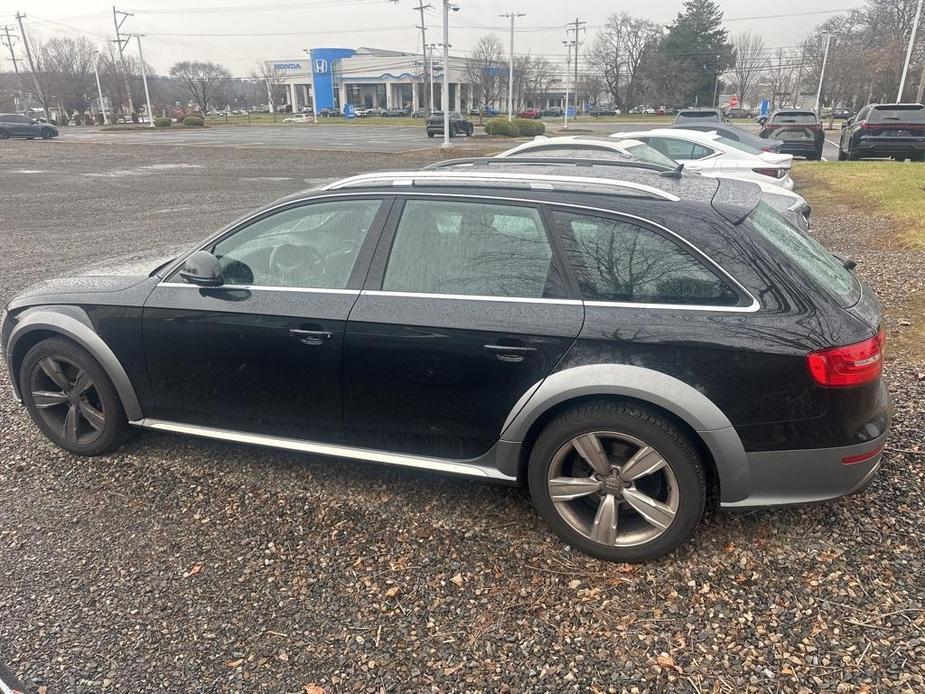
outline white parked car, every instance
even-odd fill
[[[495,156],[500,157],[558,158],[572,160],[636,160],[667,168],[675,168],[679,163],[638,139],[574,135],[557,137],[538,136],[533,140],[519,145]],[[718,169],[711,169],[698,172],[704,176],[745,180],[758,185],[762,191],[762,199],[802,229],[807,231],[811,208],[803,197],[763,176],[741,176],[734,172]],[[692,171],[685,164],[684,171]]]
[[[310,114],[298,114],[283,119],[282,123],[310,123],[314,122],[314,117]]]
[[[731,140],[716,133],[681,129],[652,129],[654,130],[614,133],[609,137],[619,139],[634,139],[646,143],[669,158],[685,165],[685,170],[707,175],[726,174],[758,182],[769,183],[791,190],[794,184],[790,174],[793,155],[764,152],[743,143]]]

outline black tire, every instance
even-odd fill
[[[913,162],[921,162],[925,161],[925,153],[916,153],[911,156],[910,159]]]
[[[54,137],[54,133],[51,129],[47,128],[46,128],[41,131],[42,140],[43,139],[51,139]]]
[[[435,133],[433,132],[428,131],[427,134],[427,135],[429,138],[433,138],[435,135]]]
[[[839,147],[838,156],[838,161],[846,161],[848,158],[848,154],[843,151]]]
[[[45,436],[62,449],[81,456],[94,456],[113,451],[125,442],[129,432],[127,418],[119,396],[105,371],[92,355],[75,343],[63,337],[54,337],[41,341],[28,350],[21,363],[18,376],[23,400],[33,420]],[[75,437],[70,441],[63,433],[72,405],[67,402],[41,408],[36,405],[33,384],[42,381],[50,384],[49,390],[65,390],[54,384],[39,362],[50,358],[62,366],[61,371],[66,380],[82,370],[90,380],[90,387],[73,405],[79,408],[85,402],[104,416],[99,428],[92,427],[90,420],[83,415],[74,415],[78,422],[75,426]],[[61,427],[55,426],[49,421],[60,415]],[[63,408],[69,412],[57,412]],[[83,436],[79,432],[81,427],[84,431]]]
[[[0,140],[8,140],[9,138],[9,133],[5,130],[0,129]]]
[[[810,160],[815,161],[820,161],[822,158],[823,152],[822,148],[821,148],[813,152],[812,156],[806,157]]]
[[[529,461],[528,478],[531,497],[539,513],[554,532],[571,546],[599,559],[624,562],[638,562],[651,560],[673,551],[692,535],[703,513],[706,495],[705,474],[703,464],[694,446],[677,426],[656,411],[630,403],[598,402],[575,407],[557,416],[547,424],[534,444]],[[548,483],[551,466],[575,437],[592,432],[619,432],[634,438],[656,450],[673,474],[677,495],[677,506],[670,524],[653,539],[629,546],[619,546],[595,541],[578,531],[561,515],[551,497]],[[604,498],[598,492],[588,497],[589,503]],[[621,520],[625,511],[618,511]]]

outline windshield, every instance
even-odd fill
[[[801,233],[768,205],[764,202],[760,202],[748,216],[747,221],[754,230],[786,256],[790,261],[823,287],[844,307],[850,307],[860,299],[860,286],[854,275],[826,249],[809,235]]]
[[[657,165],[673,168],[678,167],[678,162],[668,157],[649,145],[641,143],[636,145],[632,145],[624,148],[627,153],[640,160]]]
[[[719,136],[717,141],[732,148],[754,155],[760,155],[761,151],[758,149],[742,142],[736,141],[723,136]]]

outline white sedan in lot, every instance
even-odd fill
[[[731,140],[716,133],[679,129],[652,129],[654,130],[614,133],[609,137],[620,139],[632,139],[644,142],[668,157],[685,165],[685,170],[697,172],[706,175],[729,175],[758,182],[769,183],[791,190],[794,184],[790,174],[793,155],[764,152],[743,143]]]
[[[636,160],[664,167],[674,167],[679,163],[636,138],[620,139],[583,135],[553,137],[538,136],[534,139],[501,153],[496,157],[541,158],[580,160]],[[777,210],[803,230],[808,229],[811,208],[803,197],[787,188],[772,183],[770,178],[763,176],[741,176],[734,172],[722,169],[700,170],[701,175],[717,178],[742,179],[756,184],[762,189],[762,199],[773,208]],[[691,171],[692,167],[685,166],[684,171]]]

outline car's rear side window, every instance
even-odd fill
[[[860,286],[854,275],[826,249],[812,237],[797,230],[769,206],[761,201],[749,215],[747,221],[753,229],[781,252],[792,262],[832,294],[842,305],[847,307],[855,304],[860,299]]]
[[[553,254],[539,210],[531,207],[464,201],[408,200],[405,204],[390,253],[382,288],[387,291],[434,294],[523,298],[563,297],[560,275],[553,261]]]
[[[645,227],[617,219],[563,211],[553,211],[553,219],[575,272],[583,298],[590,301],[627,302],[632,303],[726,306],[738,304],[741,298],[728,284],[676,243]]]
[[[878,106],[873,108],[870,114],[869,122],[874,123],[887,123],[891,122],[914,123],[925,123],[925,107],[918,105],[893,105],[889,106]]]

